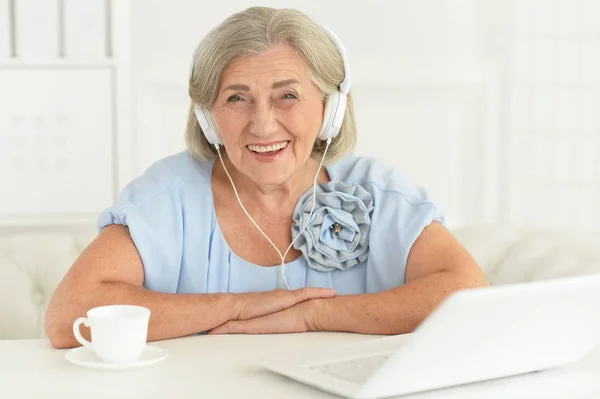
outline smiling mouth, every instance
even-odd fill
[[[259,145],[248,145],[247,148],[251,151],[257,154],[262,155],[272,155],[276,154],[286,148],[290,141],[283,141],[278,143],[270,145],[263,146]]]

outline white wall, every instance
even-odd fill
[[[299,8],[335,31],[347,48],[353,75],[353,87],[359,131],[358,153],[381,157],[426,188],[446,212],[450,226],[483,223],[505,223],[565,229],[598,230],[600,193],[600,47],[600,2],[593,0],[501,0],[345,1],[331,0],[309,1],[262,1],[262,5]],[[90,150],[90,142],[78,145],[80,159],[72,158],[69,171],[96,176],[108,171],[109,182],[101,195],[85,188],[98,184],[82,181],[75,196],[90,221],[103,203],[116,196],[120,187],[159,158],[182,150],[188,104],[186,82],[192,52],[203,35],[230,14],[255,4],[251,1],[205,2],[197,1],[121,0],[112,2],[112,26],[106,42],[112,44],[110,57],[88,60],[52,59],[52,53],[39,60],[10,58],[10,49],[0,34],[0,82],[10,81],[15,68],[34,77],[33,69],[90,69],[90,65],[110,72],[109,103],[111,109],[107,128],[98,123],[94,136],[113,150],[106,156]],[[41,175],[30,176],[25,184],[11,186],[0,197],[0,220],[17,223],[24,214],[20,198],[38,193]],[[0,154],[14,153],[14,131],[6,122],[15,116],[4,113],[0,122]],[[25,96],[36,88],[11,85],[0,94],[1,109],[16,96]],[[5,154],[0,161],[0,174],[4,181],[23,173]],[[43,214],[49,201],[61,202],[60,195],[49,193],[29,202],[28,208]],[[36,163],[30,148],[40,151],[32,137],[23,150],[25,162]],[[75,215],[63,210],[54,213],[54,220],[69,220]],[[4,13],[7,1],[0,0],[0,25],[9,19]],[[47,94],[59,103],[67,91]],[[46,4],[45,0],[15,0],[19,2]],[[92,98],[106,88],[87,92]]]

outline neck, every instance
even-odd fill
[[[241,172],[231,163],[227,157],[223,155],[223,161],[233,181],[241,199],[248,211],[259,212],[275,222],[290,221],[295,207],[299,199],[307,190],[312,189],[315,176],[319,167],[320,161],[310,157],[306,164],[287,180],[281,183],[269,185],[260,185]],[[316,183],[329,182],[329,177],[325,168],[321,167]],[[219,172],[227,185],[231,185],[218,157],[217,161]]]

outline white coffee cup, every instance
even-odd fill
[[[94,351],[103,361],[110,363],[127,363],[136,361],[141,355],[146,345],[149,320],[151,311],[147,308],[133,305],[111,305],[90,309],[87,313],[87,317],[80,317],[73,323],[73,333],[78,342]],[[80,333],[80,323],[91,328],[91,342],[86,340]]]

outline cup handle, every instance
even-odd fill
[[[86,347],[91,348],[92,346],[91,342],[87,340],[81,335],[80,328],[80,324],[84,324],[87,327],[89,327],[89,323],[87,318],[85,317],[80,317],[74,322],[73,327],[73,333],[77,341],[82,345]]]

